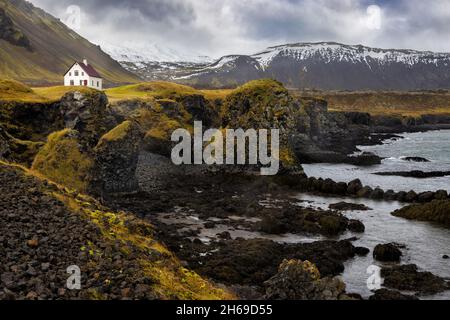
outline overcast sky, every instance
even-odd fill
[[[190,54],[194,52],[215,57],[233,53],[252,54],[270,46],[288,43],[330,41],[387,48],[406,48],[450,52],[450,0],[291,0],[28,0],[66,22],[71,16],[67,11],[70,5],[77,5],[81,10],[81,28],[76,31],[95,43],[108,42],[114,44],[133,43],[152,43]]]

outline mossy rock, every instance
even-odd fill
[[[39,172],[54,181],[61,184],[80,191],[86,191],[89,177],[93,165],[93,161],[89,154],[83,151],[79,141],[79,136],[78,131],[66,129],[61,131],[53,133],[48,137],[48,141],[35,157],[32,167],[32,170]]]
[[[411,220],[426,221],[438,223],[450,229],[450,200],[436,200],[429,203],[423,204],[416,204],[405,207],[396,211],[392,213],[394,216],[399,217],[405,218]]]

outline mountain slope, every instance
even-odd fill
[[[119,46],[108,43],[101,44],[101,49],[110,54],[112,58],[116,60],[126,69],[137,75],[141,78],[148,81],[157,80],[171,80],[184,75],[188,72],[191,73],[212,63],[214,59],[198,54],[184,54],[170,48],[160,46],[156,44],[139,44],[127,42]]]
[[[122,68],[120,64],[114,60],[97,46],[89,42],[67,27],[60,21],[42,10],[23,0],[0,0],[0,78],[13,79],[35,85],[61,83],[63,75],[75,60],[88,59],[89,63],[93,65],[105,79],[106,84],[137,82],[137,76]]]
[[[302,43],[271,47],[263,52],[249,56],[231,56],[223,57],[214,63],[177,79],[180,81],[199,86],[210,86],[229,87],[259,78],[273,78],[292,88],[311,88],[329,90],[402,90],[443,89],[450,88],[450,53],[438,53],[409,50],[380,49],[361,46],[352,46],[329,42],[330,43]]]

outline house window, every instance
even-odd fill
[[[97,81],[97,87],[100,87],[99,81]]]
[[[79,71],[75,71],[75,76],[79,76]]]
[[[70,86],[74,86],[74,80],[70,80]]]
[[[91,86],[94,86],[94,81],[92,80],[91,82]]]
[[[72,76],[72,74],[73,73],[69,72],[69,76]]]
[[[84,72],[82,72],[82,76],[84,76]]]
[[[80,86],[84,85],[83,84],[83,82],[84,81],[80,80]]]

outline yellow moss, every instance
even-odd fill
[[[282,148],[280,148],[279,158],[282,163],[286,166],[294,166],[299,163],[298,162],[297,158],[294,153],[290,148],[284,147]]]
[[[161,117],[167,119],[160,119],[164,121],[161,121],[157,123],[156,122],[156,126],[149,130],[146,135],[146,138],[150,137],[153,138],[163,140],[170,140],[172,133],[176,130],[182,127],[180,123],[178,121],[174,120],[165,117]]]
[[[127,134],[131,128],[132,126],[132,122],[130,121],[126,121],[124,122],[107,133],[101,138],[99,143],[104,140],[107,141],[117,141],[123,139]]]
[[[231,300],[236,298],[231,294],[222,289],[215,287],[209,282],[202,278],[197,274],[182,267],[174,268],[169,268],[161,264],[151,264],[147,261],[141,261],[147,274],[151,275],[153,280],[157,283],[153,287],[154,291],[163,299],[170,300]]]
[[[87,186],[86,177],[92,168],[93,162],[88,155],[84,154],[80,149],[79,142],[75,136],[76,132],[67,129],[52,134],[48,137],[48,141],[36,156],[31,169],[42,174],[59,183],[81,191],[85,191]]]
[[[55,86],[51,87],[45,87],[33,88],[34,92],[35,92],[39,95],[50,101],[57,101],[61,99],[66,93],[74,91],[78,91],[85,94],[91,93],[97,91],[97,90],[90,88],[82,86]]]
[[[166,99],[175,100],[184,96],[195,94],[204,96],[207,99],[213,100],[218,99],[222,99],[232,92],[232,90],[197,90],[191,87],[169,82],[156,81],[152,82],[149,82],[137,84],[118,87],[105,90],[106,93],[110,101],[116,101],[130,99],[141,99],[145,100],[162,99]]]
[[[123,212],[110,212],[98,204],[96,200],[84,195],[79,195],[75,198],[58,192],[52,195],[63,202],[71,209],[81,214],[99,227],[104,237],[109,240],[122,244],[121,251],[127,255],[127,247],[131,244],[142,251],[142,256],[148,256],[155,252],[159,253],[159,260],[138,259],[137,263],[145,276],[151,279],[155,282],[152,289],[161,299],[215,300],[225,299],[234,299],[235,297],[230,293],[223,289],[218,288],[197,274],[182,267],[180,263],[174,255],[164,246],[147,235],[133,234],[127,226],[130,222],[135,223],[147,228],[154,228],[149,224],[135,218]],[[93,247],[89,244],[84,250]],[[95,255],[95,249],[91,249]]]

